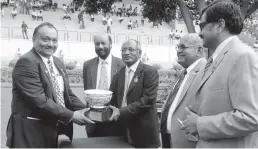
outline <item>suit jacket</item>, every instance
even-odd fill
[[[125,81],[125,71],[126,67],[122,68],[114,77],[113,81],[109,90],[113,91],[113,95],[111,100],[111,104],[120,109],[120,115],[117,123],[121,127],[118,127],[119,131],[126,135],[126,130],[128,127],[131,136],[134,147],[145,148],[158,148],[160,145],[159,133],[158,124],[158,119],[156,103],[157,92],[159,80],[158,72],[152,67],[141,62],[140,62],[133,77],[131,82],[126,96],[127,100],[127,106],[121,108],[123,98]]]
[[[49,72],[41,58],[36,51],[32,49],[21,57],[17,62],[12,74],[13,82],[13,87],[12,92],[13,96],[12,100],[11,115],[7,128],[7,147],[54,147],[52,146],[47,146],[42,139],[42,136],[53,138],[54,142],[58,134],[66,134],[72,141],[73,133],[73,125],[70,121],[75,110],[79,110],[85,108],[85,106],[72,92],[70,88],[66,71],[64,65],[60,59],[53,57],[53,61],[63,78],[64,82],[64,99],[66,108],[57,103],[56,102],[57,98],[53,88]],[[26,117],[33,117],[41,120],[29,119]],[[60,122],[59,129],[55,126]]]
[[[171,123],[171,133],[170,131],[171,137],[171,147],[174,148],[195,148],[197,143],[192,136],[185,134],[185,132],[180,129],[181,125],[177,120],[178,117],[181,120],[185,120],[187,115],[185,111],[185,107],[189,107],[189,105],[193,105],[192,106],[195,111],[199,111],[200,102],[194,98],[193,98],[196,92],[196,89],[201,81],[203,74],[203,72],[206,62],[205,58],[202,58],[193,69],[189,72],[189,76],[184,86],[178,101],[176,105],[176,108],[172,116]]]
[[[99,58],[97,57],[94,58],[84,62],[83,67],[83,74],[84,90],[92,89],[96,89],[96,85],[97,77],[98,66]],[[120,59],[116,57],[112,56],[111,73],[111,81],[115,73],[119,71],[119,70],[125,66],[124,62]]]
[[[210,66],[200,84],[196,95],[198,99],[202,101],[199,111],[200,118],[197,121],[197,126],[199,137],[197,147],[214,148],[258,148],[258,99],[257,101],[258,93],[258,58],[253,49],[244,44],[237,38],[233,38],[219,54]]]

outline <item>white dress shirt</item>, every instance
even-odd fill
[[[100,58],[99,59],[97,74],[96,88],[98,89],[99,87],[99,83],[101,75],[101,69],[103,61],[104,61],[108,62],[105,64],[108,74],[107,73],[108,79],[108,87],[110,86],[111,80],[111,72],[112,60],[112,56],[110,53],[109,56],[105,59],[107,60],[104,60]]]
[[[61,74],[56,67],[53,60],[53,58],[51,55],[50,60],[52,62],[53,66],[53,68],[57,81],[61,92],[64,92],[64,83],[63,78]],[[48,62],[48,58],[46,58],[42,56],[39,54],[41,58],[46,66],[49,72],[50,75],[50,70]]]
[[[136,63],[129,67],[126,66],[125,77],[125,82],[124,91],[126,89],[126,86],[128,86],[127,90],[128,90],[133,77],[140,62],[140,61],[139,59]],[[127,91],[126,93],[124,92],[123,101],[124,101],[126,102],[122,102],[122,107],[127,106],[127,98],[126,100]],[[129,79],[129,84],[126,84],[126,80],[127,80],[130,69],[132,72]]]
[[[239,38],[236,36],[232,36],[230,37],[229,37],[221,43],[220,44],[216,49],[212,56],[213,60],[213,62],[216,58],[225,47],[233,38]]]
[[[191,72],[202,58],[201,58],[197,60],[193,63],[186,69],[187,73],[183,81],[182,80],[182,84],[180,86],[175,98],[169,110],[168,116],[167,119],[167,133],[169,133],[170,135],[171,131],[171,122],[173,114],[176,108],[177,104],[179,100],[179,98],[181,94],[185,84],[186,84],[187,79],[188,79]]]

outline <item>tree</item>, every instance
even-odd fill
[[[100,8],[99,7],[99,2],[100,4],[99,0],[86,0],[84,4],[85,10],[85,12],[89,14],[93,14],[98,12]]]
[[[112,8],[110,7],[114,4],[115,0],[100,0],[99,6],[100,10],[101,8],[104,14],[105,14],[110,12]]]
[[[188,11],[183,9],[180,5],[179,5],[184,21],[187,22],[186,24],[188,32],[195,32],[195,30],[193,27],[193,20],[183,16],[191,16],[192,19],[199,19],[199,15],[204,7],[214,1],[216,0],[207,0],[205,3],[205,0],[184,0],[184,2],[188,8]],[[254,13],[258,8],[258,0],[231,0],[234,2],[239,5],[241,9],[243,18],[249,18],[253,12]],[[182,0],[177,0],[177,2],[181,1]],[[191,11],[193,13],[188,13]],[[172,1],[174,0],[170,0]]]
[[[98,11],[103,10],[101,11],[105,14],[110,12],[111,10],[111,6],[114,4],[115,0],[85,0],[84,4],[83,4],[85,8],[85,12],[89,14],[97,13]],[[79,0],[77,1],[81,1],[83,0]]]
[[[193,24],[193,20],[198,20],[200,15],[201,11],[205,6],[214,1],[215,0],[142,0],[141,6],[142,4],[143,8],[143,16],[148,18],[151,22],[157,21],[161,22],[162,21],[168,22],[173,20],[174,19],[180,19],[182,18],[185,22],[187,29],[189,33],[193,33],[196,32]],[[239,5],[240,5],[243,17],[244,18],[250,18],[253,13],[258,9],[258,0],[231,0],[234,2]],[[177,8],[180,10],[177,18],[175,13]]]
[[[169,23],[168,22],[175,18],[176,14],[176,3],[172,2],[171,3],[167,0],[142,0],[141,4],[140,4],[143,8],[142,14],[144,18],[148,18],[149,20],[149,22],[158,23],[160,23],[161,25],[162,21]]]

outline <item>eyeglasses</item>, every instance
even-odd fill
[[[208,22],[202,22],[200,23],[199,24],[200,30],[201,30],[208,24],[210,23]]]
[[[177,51],[184,51],[189,48],[193,48],[200,47],[200,45],[190,46],[186,46],[183,44],[179,44],[181,45],[177,45],[176,50]]]
[[[121,51],[123,53],[125,53],[127,50],[131,53],[137,50],[138,49],[126,48],[122,48]]]

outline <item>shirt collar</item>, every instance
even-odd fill
[[[126,66],[126,69],[127,71],[132,70],[134,72],[136,72],[136,70],[140,62],[140,60],[137,61],[137,62],[130,66],[131,67]]]
[[[225,47],[233,38],[239,38],[236,36],[232,36],[230,37],[229,37],[221,43],[220,44],[216,49],[212,56],[213,60],[214,62],[214,60]]]
[[[50,60],[53,64],[53,57],[52,55],[49,59],[45,57],[40,54],[37,52],[45,64],[49,63],[48,62],[48,60]]]
[[[112,59],[112,57],[110,53],[107,58],[106,59],[106,60],[101,59],[99,56],[99,64],[102,64],[104,60],[105,62],[106,61],[107,64],[111,65]]]
[[[187,74],[193,70],[200,60],[204,59],[202,58],[201,58],[197,60],[193,63],[186,69],[187,73]]]

